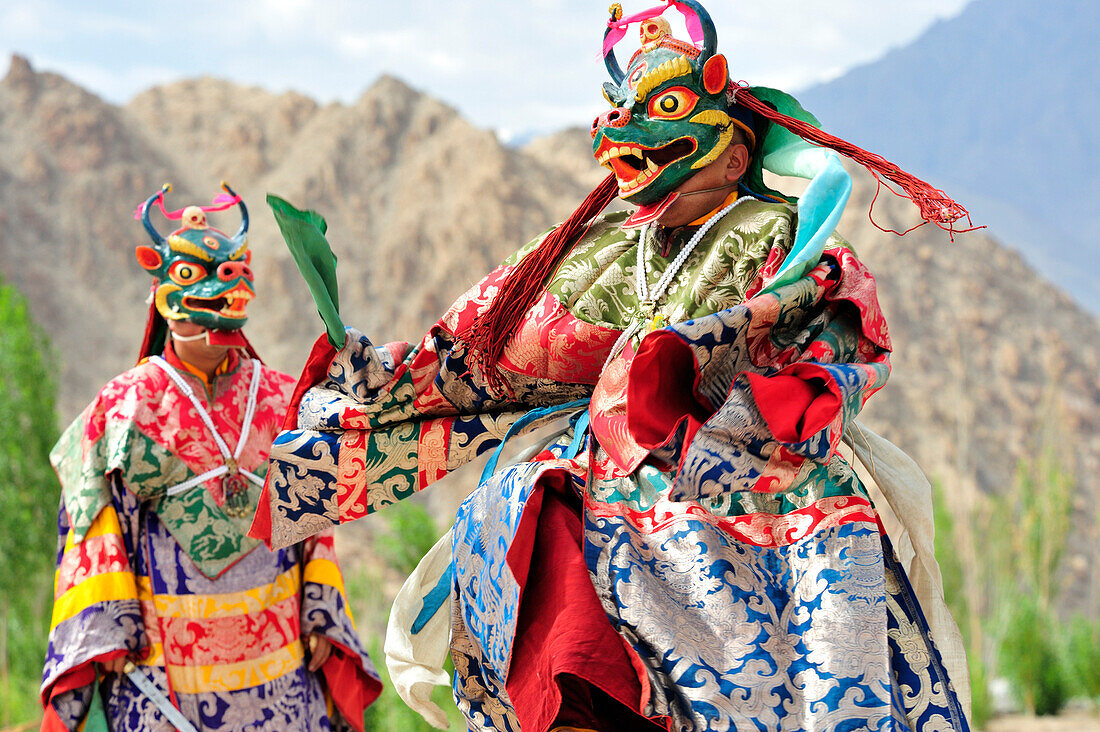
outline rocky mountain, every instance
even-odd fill
[[[585,191],[584,185],[499,144],[492,132],[475,129],[450,108],[390,78],[382,78],[353,105],[320,105],[296,94],[278,95],[207,78],[150,89],[123,108],[112,106],[54,74],[37,73],[18,56],[0,85],[0,272],[30,296],[36,317],[51,330],[61,361],[61,408],[66,419],[74,415],[107,377],[133,364],[146,311],[147,277],[134,263],[133,250],[146,236],[131,214],[135,206],[167,180],[174,184],[169,207],[210,200],[222,179],[230,181],[250,206],[259,295],[248,331],[265,359],[288,372],[298,369],[320,322],[263,201],[269,191],[325,213],[340,262],[342,302],[350,320],[382,340],[417,337],[453,298],[509,253],[513,246],[567,213]],[[215,215],[215,226],[235,230],[236,212]]]
[[[502,146],[492,133],[474,128],[449,108],[392,78],[382,78],[355,103],[322,106],[297,94],[276,95],[214,79],[192,80],[150,89],[123,107],[112,106],[54,74],[37,73],[17,57],[0,87],[0,274],[28,295],[36,318],[49,329],[56,346],[63,418],[70,419],[107,378],[131,365],[140,340],[149,282],[132,257],[146,235],[132,217],[134,206],[166,180],[175,184],[171,207],[209,200],[221,179],[229,180],[251,206],[258,291],[247,332],[267,362],[296,373],[321,325],[262,198],[269,191],[324,213],[340,264],[341,308],[346,320],[379,340],[418,338],[450,301],[521,243],[568,214],[603,175],[590,158],[588,133],[571,129],[515,149]],[[1011,484],[1019,461],[1039,449],[1056,449],[1077,480],[1081,505],[1069,580],[1075,607],[1100,607],[1100,548],[1094,510],[1100,496],[1100,323],[1060,291],[1036,275],[1018,255],[982,233],[959,236],[954,244],[929,226],[900,239],[873,228],[866,216],[874,186],[859,176],[842,230],[876,274],[896,347],[892,384],[868,405],[867,423],[915,455],[930,475],[947,486],[950,504],[961,510]],[[916,221],[908,202],[886,196],[875,204],[876,221],[905,229]],[[215,223],[235,229],[236,213],[224,213]]]
[[[1094,40],[1100,28],[1100,5],[1084,0],[974,0],[956,17],[934,24],[919,39],[833,81],[800,93],[798,98],[821,119],[828,129],[932,180],[967,202],[981,223],[990,224],[996,235],[1022,251],[1027,260],[1096,313],[1100,313],[1100,208],[1094,203],[1100,195],[1100,137],[1093,122],[1100,113],[1100,73]]]

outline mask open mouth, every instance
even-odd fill
[[[211,312],[226,318],[241,319],[246,317],[245,311],[248,304],[255,296],[253,291],[243,282],[233,288],[217,296],[210,298],[204,298],[192,296],[186,296],[181,299],[183,307],[190,310]]]
[[[624,197],[632,196],[646,187],[654,180],[670,165],[693,154],[697,147],[696,141],[689,137],[682,137],[656,149],[635,144],[614,142],[605,137],[595,154],[598,163],[609,169],[618,178],[620,195]]]

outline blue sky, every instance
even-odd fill
[[[354,101],[381,73],[390,73],[458,108],[474,124],[495,129],[505,138],[532,131],[543,132],[586,123],[604,106],[599,87],[606,78],[599,52],[608,3],[602,0],[257,0],[174,2],[88,2],[84,0],[0,0],[0,59],[16,52],[28,56],[36,69],[56,71],[117,104],[152,85],[205,74],[278,91],[294,89],[321,101]],[[728,56],[733,76],[794,91],[839,75],[915,38],[937,19],[955,16],[969,0],[924,0],[894,3],[881,0],[775,0],[769,3],[710,0],[706,4],[718,27],[719,49]],[[622,0],[627,14],[656,4],[655,0]]]

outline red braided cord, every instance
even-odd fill
[[[919,209],[923,222],[903,232],[882,228],[871,217],[871,223],[881,230],[903,235],[930,222],[950,234],[953,242],[955,234],[986,228],[974,225],[966,208],[952,199],[943,191],[904,171],[895,164],[876,154],[867,151],[851,143],[827,133],[812,125],[779,112],[754,96],[746,86],[733,85],[736,102],[814,144],[832,149],[864,166],[875,178],[879,185],[871,206],[871,211],[883,185],[894,194],[912,201]],[[899,186],[903,192],[899,192],[882,182],[883,177]],[[955,221],[966,220],[967,228],[955,228]]]
[[[519,326],[548,280],[571,249],[587,232],[593,220],[617,195],[618,188],[615,176],[609,174],[588,196],[566,221],[545,237],[535,250],[526,255],[507,276],[486,313],[476,320],[466,332],[459,335],[467,341],[471,359],[480,366],[490,386],[497,391],[505,387],[495,368],[508,342]]]

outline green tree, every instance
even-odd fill
[[[387,508],[384,514],[388,519],[388,531],[378,538],[377,551],[388,565],[395,568],[403,575],[411,574],[421,560],[434,545],[440,534],[427,510],[422,506],[411,501],[403,501]]]
[[[1077,615],[1071,621],[1068,628],[1067,651],[1067,663],[1069,672],[1079,694],[1087,698],[1094,705],[1100,702],[1100,619],[1092,619]]]
[[[981,618],[976,609],[979,599],[972,602],[967,593],[968,568],[958,550],[960,532],[946,499],[945,491],[942,481],[933,481],[935,555],[941,570],[945,600],[962,633],[967,656],[971,686],[971,721],[975,729],[982,729],[992,715],[992,704],[988,691],[987,671],[982,645]]]
[[[1054,427],[1047,427],[1038,454],[1020,462],[1012,494],[1002,498],[998,514],[1009,518],[1012,529],[1002,535],[1008,546],[1010,572],[999,586],[1003,634],[1000,643],[1000,672],[1012,681],[1026,708],[1040,715],[1056,714],[1063,708],[1072,691],[1068,667],[1066,627],[1058,618],[1057,601],[1062,592],[1060,568],[1070,535],[1076,477],[1065,466],[1057,446],[1058,436]]]
[[[59,490],[47,456],[58,436],[53,360],[45,333],[32,322],[26,301],[14,287],[0,282],[0,558],[0,684],[0,726],[24,721],[37,715],[37,688],[43,660],[51,605],[52,573],[57,537],[56,524]]]
[[[944,486],[936,484],[936,552],[943,574],[945,595],[964,635],[973,686],[973,722],[980,729],[992,711],[986,681],[996,677],[1008,678],[1025,709],[1040,714],[1054,714],[1062,709],[1073,693],[1094,697],[1100,690],[1100,682],[1090,683],[1100,669],[1100,652],[1093,652],[1100,634],[1100,620],[1085,617],[1068,624],[1058,614],[1058,604],[1064,593],[1062,565],[1071,537],[1074,499],[1077,487],[1072,435],[1066,434],[1059,395],[1053,383],[1039,406],[1030,454],[1019,461],[1013,482],[1004,494],[984,497],[964,520],[957,523],[946,507]],[[975,549],[963,558],[955,552],[964,543]],[[960,533],[967,532],[970,542],[960,542]]]
[[[1042,609],[1038,598],[1029,593],[1023,593],[1011,599],[1003,638],[999,648],[1001,671],[1013,684],[1027,709],[1039,715],[1055,715],[1064,707],[1071,691],[1069,681],[1059,648],[1059,626],[1052,612]]]

